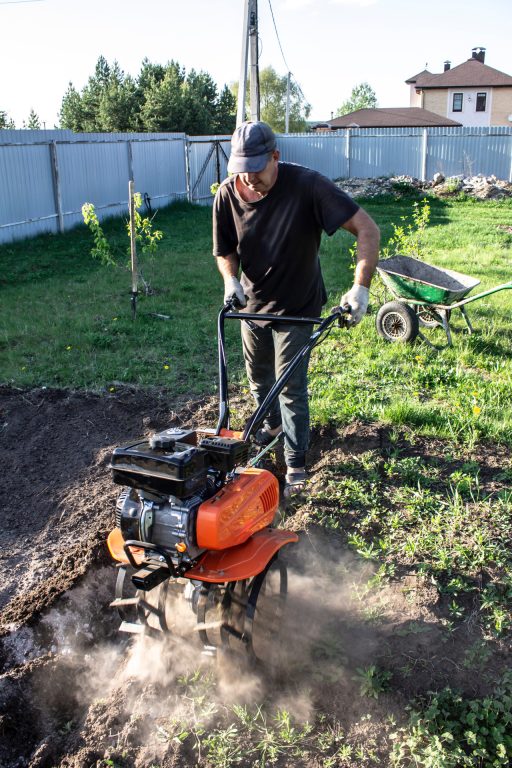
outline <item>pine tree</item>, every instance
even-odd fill
[[[41,130],[41,125],[40,120],[36,112],[32,108],[27,122],[23,124],[24,128],[35,130]]]

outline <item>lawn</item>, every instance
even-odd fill
[[[159,252],[144,270],[155,294],[139,297],[137,319],[133,322],[130,309],[130,276],[126,269],[106,267],[91,258],[92,237],[84,227],[61,236],[46,236],[0,248],[3,303],[0,338],[2,380],[17,386],[54,386],[112,390],[121,383],[165,387],[175,394],[197,395],[214,392],[216,375],[216,314],[222,301],[222,286],[211,256],[210,208],[177,204],[159,212],[155,224],[165,234]],[[386,298],[380,281],[375,279],[369,317],[351,333],[338,332],[314,354],[311,370],[311,403],[315,423],[349,423],[353,418],[377,419],[396,424],[408,424],[424,432],[472,442],[482,437],[508,443],[512,438],[512,411],[507,407],[512,377],[511,293],[503,292],[471,304],[469,310],[476,332],[473,336],[464,335],[462,317],[453,316],[454,348],[436,353],[427,344],[389,345],[377,338],[373,316]],[[511,234],[501,227],[511,219],[512,202],[439,201],[431,202],[431,218],[423,246],[426,260],[467,273],[481,280],[482,290],[509,280]],[[350,235],[342,231],[323,239],[321,255],[331,307],[351,282]],[[411,221],[412,201],[384,198],[366,202],[366,208],[381,226],[384,246],[393,232],[392,225]],[[233,381],[242,379],[236,328],[228,328]],[[126,249],[127,239],[121,221],[110,221],[104,229],[119,249]],[[442,343],[442,331],[430,337]]]
[[[284,681],[278,678],[264,701],[231,705],[220,698],[216,676],[197,672],[175,678],[171,694],[181,703],[178,714],[164,710],[148,725],[179,759],[206,766],[265,765],[344,766],[383,765],[444,767],[509,765],[512,757],[512,680],[507,671],[512,633],[512,408],[512,294],[508,290],[476,302],[468,308],[476,333],[468,335],[461,317],[453,316],[453,348],[435,349],[419,339],[414,345],[387,344],[376,334],[375,314],[388,297],[379,279],[372,285],[370,313],[356,330],[335,329],[311,357],[310,386],[313,433],[310,494],[285,508],[285,525],[302,533],[307,555],[290,555],[299,591],[290,597],[295,613]],[[222,285],[211,256],[211,210],[180,203],[158,212],[155,224],[165,234],[156,257],[144,270],[155,292],[139,298],[136,320],[131,317],[128,270],[106,267],[91,258],[92,237],[84,227],[61,236],[46,236],[0,248],[3,308],[0,332],[2,383],[8,388],[72,388],[111,398],[131,390],[164,391],[171,402],[202,401],[216,393],[216,316],[222,300]],[[512,200],[485,202],[430,199],[431,217],[420,244],[424,260],[477,277],[483,290],[510,280]],[[352,282],[351,236],[341,231],[322,241],[321,258],[331,307]],[[384,248],[398,226],[411,223],[414,197],[378,198],[362,202],[381,227]],[[241,425],[248,411],[248,395],[239,350],[237,324],[227,327],[235,422]],[[123,250],[128,243],[120,220],[106,223],[105,234]],[[100,764],[129,766],[134,752],[110,750]],[[426,335],[439,347],[445,342],[442,330],[428,330]]]

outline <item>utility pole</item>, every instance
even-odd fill
[[[250,52],[250,110],[251,120],[256,121],[260,119],[259,73],[258,62],[258,19],[257,0],[244,0],[244,21],[242,39],[242,50],[237,109],[237,126],[246,120],[246,105],[247,69],[249,54]]]
[[[289,71],[287,74],[287,84],[286,101],[285,124],[285,133],[288,134],[289,132],[289,126],[290,104],[290,80],[291,74]]]

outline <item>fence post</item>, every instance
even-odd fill
[[[428,138],[428,129],[424,127],[422,136],[421,163],[421,181],[426,181],[427,173],[427,160]]]
[[[128,172],[128,177],[129,181],[134,181],[133,162],[133,150],[132,143],[129,139],[127,142],[127,150]]]
[[[191,182],[190,156],[190,143],[188,137],[185,137],[184,145],[185,153],[186,184],[187,192],[187,196],[188,202],[192,203]]]
[[[61,193],[58,160],[57,154],[56,141],[54,140],[49,143],[52,174],[52,183],[55,203],[55,207],[58,219],[58,225],[59,233],[64,233],[64,223],[62,207]]]
[[[351,143],[350,141],[351,129],[347,127],[346,131],[345,150],[345,154],[347,166],[347,178],[350,178],[350,161]]]

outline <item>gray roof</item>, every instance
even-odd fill
[[[410,127],[449,126],[454,127],[462,124],[443,116],[421,108],[413,107],[404,107],[402,108],[386,108],[360,109],[328,121],[322,125],[327,125],[333,130],[350,127]]]

